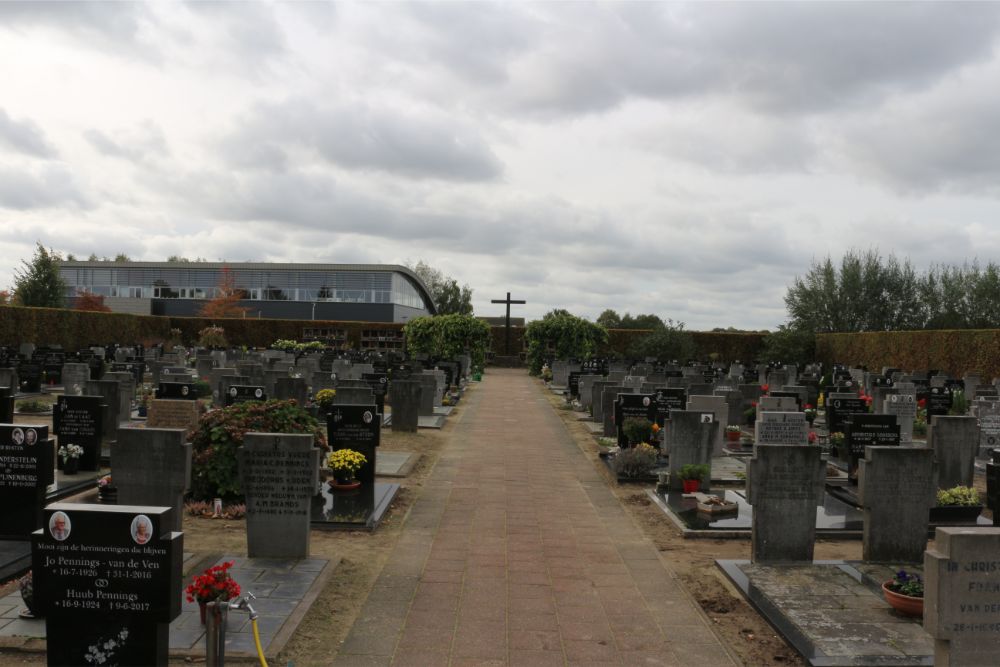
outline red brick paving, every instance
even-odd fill
[[[428,481],[407,518],[401,537],[342,647],[335,664],[448,666],[471,665],[736,665],[650,541],[645,538],[570,437],[548,403],[539,384],[522,370],[494,369],[472,393]]]

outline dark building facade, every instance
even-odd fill
[[[395,265],[297,264],[260,263],[61,261],[60,273],[67,286],[67,297],[70,302],[82,291],[105,296],[105,303],[115,312],[175,316],[197,316],[205,302],[216,297],[224,276],[224,270],[228,270],[235,288],[242,292],[241,306],[247,309],[246,317],[384,322],[405,322],[416,317],[435,314],[436,310],[428,289],[416,274],[406,267]]]

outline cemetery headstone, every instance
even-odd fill
[[[894,415],[857,414],[851,416],[850,420],[845,423],[845,441],[851,464],[851,470],[855,469],[860,459],[864,458],[866,447],[875,446],[898,446],[900,442],[900,430]]]
[[[1000,449],[993,449],[991,452],[991,459],[986,465],[987,497],[987,507],[992,511],[993,526],[1000,526]]]
[[[309,556],[310,514],[311,501],[318,488],[318,471],[320,450],[314,446],[313,435],[297,434],[247,433],[238,452],[240,480],[247,504],[247,538],[249,558],[280,558],[301,559]]]
[[[41,526],[42,512],[46,494],[46,487],[52,480],[54,464],[54,453],[53,444],[48,437],[48,427],[43,425],[9,424],[0,424],[0,508],[0,538],[24,539]]]
[[[95,471],[99,469],[103,428],[102,422],[104,411],[103,399],[98,396],[74,396],[60,395],[53,409],[53,431],[58,437],[60,446],[67,444],[75,444],[81,446],[84,450],[79,463],[80,470]]]
[[[655,400],[655,396],[642,394],[622,393],[618,397],[614,405],[614,422],[616,429],[617,439],[619,447],[627,447],[629,443],[623,429],[625,420],[632,418],[643,419],[655,424],[657,417],[657,412]]]
[[[416,432],[418,427],[419,411],[423,389],[421,383],[414,380],[403,380],[393,379],[390,388],[390,399],[392,410],[392,431],[397,432]]]
[[[755,445],[807,445],[809,428],[804,413],[798,412],[758,412],[755,428]]]
[[[972,486],[976,456],[979,448],[979,438],[977,418],[968,416],[936,416],[931,418],[928,433],[928,447],[934,451],[938,480],[937,487],[945,489],[960,485]]]
[[[167,519],[167,527],[172,530],[180,530],[183,516],[183,496],[190,486],[192,446],[186,440],[186,433],[183,429],[137,428],[125,428],[118,431],[117,441],[111,445],[111,459],[113,478],[118,490],[118,502],[123,505],[152,505],[169,507],[174,511]]]
[[[994,448],[1000,447],[1000,403],[990,402],[992,403],[980,403],[977,408],[980,435],[979,446],[979,454],[980,458],[986,458]]]
[[[827,402],[826,409],[827,424],[830,433],[839,432],[844,432],[846,420],[851,416],[868,414],[868,407],[866,402],[855,395],[840,393],[831,393]]]
[[[672,412],[667,445],[669,452],[669,490],[680,491],[684,486],[679,474],[681,468],[686,465],[701,465],[710,464],[717,433],[722,429],[722,425],[714,418],[714,414],[710,412],[705,413],[694,411],[677,410]],[[706,492],[710,484],[710,474],[701,482]]]
[[[863,559],[868,562],[903,563],[920,563],[927,541],[926,537],[930,509],[936,502],[932,451],[928,449],[870,446],[866,450],[859,468],[860,503],[864,510]]]
[[[250,402],[260,402],[268,400],[263,386],[239,385],[229,385],[225,391],[225,406],[228,407],[237,403]]]
[[[46,618],[47,656],[48,665],[167,665],[169,622],[180,614],[183,534],[170,531],[166,507],[56,503],[44,508],[44,527],[32,535],[33,596]]]
[[[101,396],[104,411],[102,416],[103,432],[103,438],[112,439],[117,431],[119,425],[121,400],[119,383],[115,381],[87,381],[84,391],[86,395]]]
[[[90,380],[90,367],[84,363],[67,363],[63,365],[62,374],[64,393],[68,395],[81,395],[87,382]]]
[[[12,386],[0,386],[0,424],[9,423],[13,423],[15,407],[15,397],[16,389]]]
[[[917,409],[916,391],[902,393],[897,391],[897,393],[888,395],[884,404],[884,409],[887,414],[895,416],[900,430],[900,442],[907,445],[912,443],[913,427]]]
[[[1000,638],[997,631],[997,611],[1000,607],[1000,566],[996,557],[1000,552],[1000,528],[993,527],[975,528],[937,527],[934,545],[924,553],[924,628],[935,640],[934,664],[940,666],[995,665],[1000,654]]]
[[[755,448],[754,456],[747,467],[747,500],[753,506],[752,527],[752,562],[759,563],[790,561],[812,561],[815,541],[816,507],[823,502],[825,469],[820,447],[788,445],[760,445]]]

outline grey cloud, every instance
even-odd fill
[[[5,144],[10,148],[26,155],[41,158],[53,158],[57,156],[57,151],[45,137],[43,132],[37,124],[28,119],[16,120],[6,113],[4,109],[0,109],[0,145]]]
[[[69,2],[49,0],[30,0],[26,1],[0,2],[0,28],[19,30],[38,27],[59,30],[69,34],[88,47],[107,52],[118,52],[125,51],[131,56],[135,56],[158,63],[161,57],[158,49],[148,42],[143,34],[143,28],[152,22],[152,16],[145,4],[138,2],[107,2],[84,0]]]
[[[462,181],[494,180],[502,174],[502,165],[478,131],[470,124],[436,111],[405,111],[360,104],[320,107],[304,99],[295,99],[276,106],[262,106],[253,111],[238,130],[221,143],[225,152],[237,162],[246,162],[247,154],[241,152],[240,146],[261,142],[270,146],[274,154],[251,156],[259,162],[261,157],[274,159],[277,166],[283,166],[280,145],[286,144],[317,151],[326,161],[348,169],[375,170],[412,178],[429,178]]]
[[[540,6],[535,18],[540,35],[533,50],[527,48],[513,55],[507,65],[509,85],[483,90],[484,97],[502,108],[552,117],[612,109],[631,97],[663,99],[710,96],[737,97],[755,109],[772,113],[825,113],[835,108],[866,106],[896,92],[923,88],[966,65],[990,58],[1000,18],[1000,6],[990,3],[954,5],[947,3],[830,3],[700,3],[689,5],[626,3],[607,6],[558,4]]]
[[[84,132],[84,137],[93,148],[105,156],[119,158],[134,162],[141,162],[150,158],[164,157],[169,154],[166,139],[161,129],[154,123],[147,121],[136,128],[129,130],[116,132],[114,137],[100,130],[92,129]]]
[[[79,188],[70,172],[63,167],[49,166],[36,170],[16,169],[0,165],[0,207],[24,211],[62,206],[74,206],[82,208],[89,208],[93,205]]]
[[[193,1],[185,3],[185,7],[195,15],[197,21],[208,21],[224,29],[215,31],[220,47],[243,65],[243,72],[247,73],[246,62],[264,60],[268,58],[285,54],[287,50],[287,41],[273,10],[270,6],[260,2],[248,2],[242,3]]]
[[[967,80],[949,82],[924,94],[902,98],[885,105],[874,114],[855,117],[844,124],[842,148],[856,170],[873,175],[891,187],[908,194],[924,194],[937,191],[977,193],[995,197],[1000,196],[1000,136],[996,131],[996,120],[1000,115],[1000,97],[996,90],[997,66],[968,75]]]

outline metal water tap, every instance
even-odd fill
[[[248,612],[250,620],[254,620],[258,617],[258,613],[255,611],[250,602],[256,599],[256,596],[251,592],[247,592],[246,596],[237,599],[229,603],[231,610],[242,610],[244,609]]]

